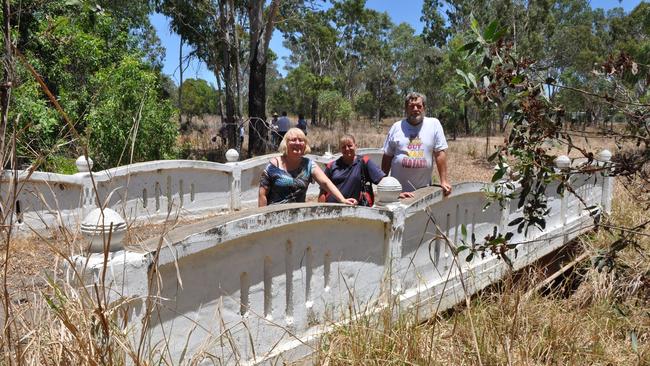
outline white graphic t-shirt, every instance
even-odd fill
[[[428,186],[431,182],[433,163],[433,152],[444,150],[448,148],[445,136],[440,121],[435,118],[424,118],[423,122],[415,127],[406,120],[397,121],[390,129],[384,144],[383,150],[386,155],[393,156],[391,166],[390,175],[396,178],[402,186],[402,191],[409,192],[422,187]]]

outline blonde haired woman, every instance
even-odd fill
[[[323,190],[327,191],[336,198],[338,202],[353,205],[357,204],[357,200],[353,198],[345,198],[331,181],[327,177],[318,165],[304,156],[311,151],[306,137],[302,130],[295,128],[290,128],[279,145],[279,151],[283,156],[272,159],[261,175],[258,202],[259,207],[275,204],[298,202],[305,202],[308,185],[313,181],[317,182]]]

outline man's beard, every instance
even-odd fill
[[[425,115],[421,114],[417,116],[408,116],[407,119],[408,122],[413,125],[417,125],[423,122],[424,116]]]

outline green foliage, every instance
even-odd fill
[[[78,172],[76,165],[76,159],[69,157],[58,155],[48,155],[42,167],[42,171],[43,170],[56,173],[65,174],[74,174]]]
[[[360,115],[369,118],[373,118],[377,107],[375,97],[369,92],[363,92],[357,96],[354,107],[355,111]]]
[[[132,121],[138,110],[124,101],[139,93],[146,97],[146,107],[155,109],[160,106],[155,119],[149,111],[143,112],[143,124],[151,123],[153,119],[168,120],[171,113],[168,101],[169,93],[163,93],[158,69],[159,43],[148,20],[150,4],[146,2],[101,1],[97,4],[83,1],[65,1],[57,0],[44,2],[26,0],[22,6],[13,9],[20,22],[12,22],[13,32],[18,48],[28,62],[42,78],[81,136],[91,133],[85,129],[92,124],[94,137],[101,136],[106,141],[95,143],[94,147],[105,146],[109,149],[117,149],[111,143],[121,141],[119,137],[129,133],[129,126],[121,124],[112,125],[109,121],[129,115]],[[9,118],[18,122],[18,153],[23,162],[32,162],[40,156],[46,157],[44,168],[59,170],[60,164],[51,161],[53,155],[75,159],[86,139],[72,139],[74,135],[23,63],[17,63]],[[136,70],[148,76],[139,75],[132,83],[117,79],[132,75],[110,75],[127,69]],[[92,156],[98,163],[98,167],[109,167],[118,162],[110,153],[99,157]],[[167,138],[163,136],[161,149],[169,150]],[[157,156],[165,155],[150,150],[146,155]],[[117,125],[127,128],[127,131],[115,131]],[[105,127],[109,129],[106,133],[97,130]],[[117,139],[112,141],[111,133]]]
[[[53,148],[60,136],[60,119],[58,114],[43,97],[42,93],[38,84],[34,81],[30,81],[20,85],[13,89],[12,98],[12,103],[9,116],[10,120],[17,121],[17,130],[21,132],[17,134],[17,154],[24,159],[28,161],[33,157],[35,151],[39,151],[46,152]]]
[[[182,112],[190,117],[195,116],[201,116],[205,114],[216,114],[218,111],[218,99],[219,97],[217,91],[204,80],[202,79],[186,79],[181,86],[182,100]]]
[[[88,142],[90,147],[91,155],[100,169],[132,162],[172,158],[177,135],[177,126],[173,121],[174,109],[170,101],[160,100],[158,93],[159,87],[156,74],[141,65],[139,60],[127,57],[113,68],[108,68],[98,73],[91,81],[91,85],[102,92],[98,97],[87,119],[90,130]]]
[[[341,121],[346,129],[348,125],[350,116],[352,115],[352,107],[350,102],[346,99],[337,91],[324,91],[319,94],[318,99],[319,104],[321,107],[321,115],[322,119],[330,128],[334,122]]]
[[[331,89],[333,84],[331,78],[326,76],[321,77],[315,74],[305,65],[301,65],[294,69],[290,70],[280,86],[272,95],[269,102],[269,108],[274,111],[281,111],[283,110],[292,111],[297,114],[300,113],[307,114],[311,107],[312,99],[317,97],[320,91]]]
[[[601,130],[602,134],[611,137],[619,149],[610,166],[602,171],[608,175],[625,177],[627,183],[626,189],[633,191],[640,203],[646,201],[650,191],[646,183],[650,177],[650,134],[647,123],[650,117],[650,111],[639,99],[640,90],[647,92],[647,84],[628,84],[630,75],[638,74],[639,65],[624,52],[611,56],[594,71],[592,80],[577,80],[565,77],[564,82],[575,82],[590,86],[589,91],[559,84],[556,80],[536,72],[537,61],[521,56],[511,43],[498,37],[499,29],[489,26],[482,32],[478,22],[472,19],[475,38],[461,48],[468,53],[481,56],[480,66],[474,68],[475,72],[457,70],[466,99],[475,102],[487,114],[498,108],[508,113],[511,128],[505,142],[491,158],[498,166],[493,177],[494,191],[487,194],[502,204],[509,199],[514,199],[522,215],[507,225],[525,234],[532,226],[543,230],[546,225],[546,218],[551,209],[547,197],[547,190],[552,182],[557,184],[556,194],[571,194],[584,203],[581,192],[576,192],[574,173],[589,173],[597,180],[603,164],[594,164],[596,152],[574,140],[574,132],[566,128],[563,122],[566,111],[551,96],[552,88],[566,89],[566,99],[573,93],[589,101],[591,110],[605,106],[610,113],[627,115],[624,128]],[[598,259],[600,268],[609,266],[621,249],[635,243],[635,237],[641,226],[626,229],[630,236],[613,242],[608,252]],[[572,150],[578,151],[586,161],[557,171],[554,167],[555,156],[553,146],[565,146],[569,155]],[[479,247],[480,251],[488,250],[501,254],[517,246],[508,242],[508,235],[495,232]],[[594,225],[599,223],[602,209],[597,205],[582,208],[594,218]],[[507,169],[512,169],[511,177],[506,177]],[[477,248],[474,242],[465,249]],[[514,179],[520,188],[515,189]],[[580,74],[575,68],[575,76]]]

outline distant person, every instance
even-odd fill
[[[444,196],[450,195],[452,189],[447,176],[446,150],[448,147],[442,126],[438,119],[425,117],[426,97],[419,93],[412,92],[405,97],[405,106],[406,118],[400,121],[395,122],[389,131],[383,147],[382,170],[386,173],[396,178],[402,186],[402,192],[399,198],[408,198],[413,197],[413,191],[431,184],[433,164],[434,159],[437,168]]]
[[[307,134],[307,122],[305,119],[304,114],[299,114],[298,117],[297,128],[301,129],[306,136]]]
[[[219,130],[218,129],[218,134],[221,140],[221,142],[224,146],[228,146],[228,137],[227,125],[224,123],[222,123],[222,124]]]
[[[385,175],[383,171],[373,162],[366,156],[357,156],[356,151],[357,148],[354,136],[345,134],[339,141],[339,149],[342,155],[335,161],[328,163],[324,173],[337,187],[344,197],[348,197],[357,198],[359,205],[372,206],[374,202],[374,194],[372,190],[372,184],[378,184]],[[337,202],[335,197],[321,189],[319,197],[319,202]]]
[[[243,121],[240,125],[239,130],[239,148],[242,149],[243,147],[244,138],[245,132],[244,124]]]
[[[277,112],[272,113],[272,117],[271,121],[269,125],[270,130],[271,138],[270,140],[274,148],[277,148],[280,142],[280,140],[278,132],[278,116]]]
[[[271,160],[262,173],[260,180],[258,203],[259,207],[275,204],[298,202],[305,202],[309,182],[315,181],[327,192],[332,194],[338,202],[353,205],[358,204],[355,198],[345,198],[337,188],[323,172],[318,165],[304,155],[311,151],[304,133],[299,128],[291,128],[284,136],[279,149],[282,155]]]
[[[278,119],[278,130],[279,138],[282,139],[286,133],[290,128],[291,123],[288,117],[287,116],[287,112],[283,110],[282,115],[283,116]]]

